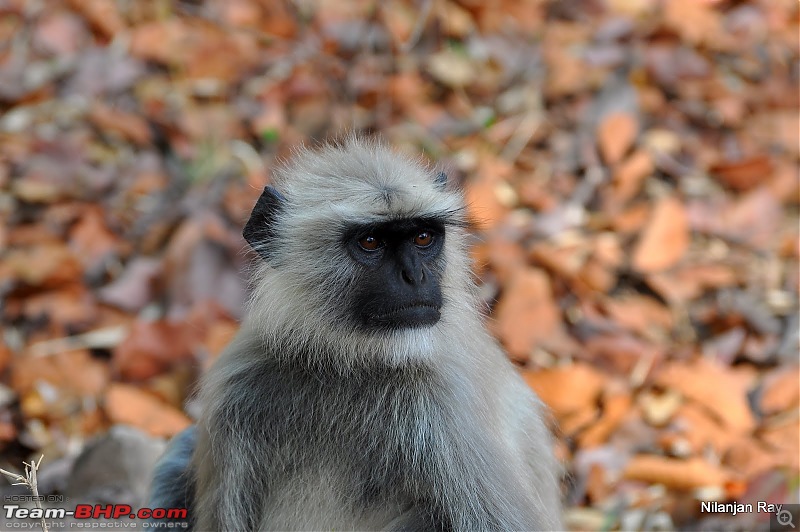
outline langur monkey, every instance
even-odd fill
[[[554,530],[561,529],[559,475],[541,403],[516,372],[483,325],[470,269],[463,198],[444,176],[419,161],[396,154],[379,143],[352,137],[316,150],[301,149],[262,193],[242,234],[261,258],[247,315],[236,337],[208,372],[201,385],[202,416],[196,428],[177,437],[157,471],[151,506],[188,505],[196,530]]]

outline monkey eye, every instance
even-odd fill
[[[366,235],[358,240],[358,243],[361,248],[367,251],[375,251],[383,247],[383,242],[374,236],[372,235]]]
[[[417,234],[414,239],[414,244],[419,247],[424,248],[430,246],[433,241],[433,236],[430,232],[424,231]]]

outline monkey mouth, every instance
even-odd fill
[[[395,308],[387,312],[383,312],[379,314],[373,314],[369,316],[369,321],[373,324],[386,327],[397,328],[407,328],[431,326],[438,322],[441,316],[440,311],[440,306],[431,304],[413,304]]]

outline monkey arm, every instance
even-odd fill
[[[195,426],[191,426],[173,437],[164,453],[155,466],[153,482],[147,508],[187,508],[188,522],[192,521],[193,509],[194,476],[190,468],[191,457],[196,445],[197,435],[197,430]],[[168,522],[185,522],[182,520],[151,519],[151,525],[161,525],[166,526]]]

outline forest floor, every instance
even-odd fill
[[[44,464],[78,453],[89,439],[116,425],[132,425],[156,437],[168,437],[189,424],[197,409],[189,399],[199,376],[235,333],[247,292],[248,256],[240,229],[277,162],[302,142],[316,142],[347,131],[376,133],[400,150],[426,154],[463,185],[478,235],[472,252],[492,331],[551,409],[559,435],[557,451],[565,466],[566,523],[571,529],[739,528],[766,527],[768,514],[704,512],[701,502],[798,502],[800,451],[799,226],[798,2],[791,0],[566,0],[269,1],[265,0],[2,0],[0,9],[0,462],[6,470],[44,452]]]

